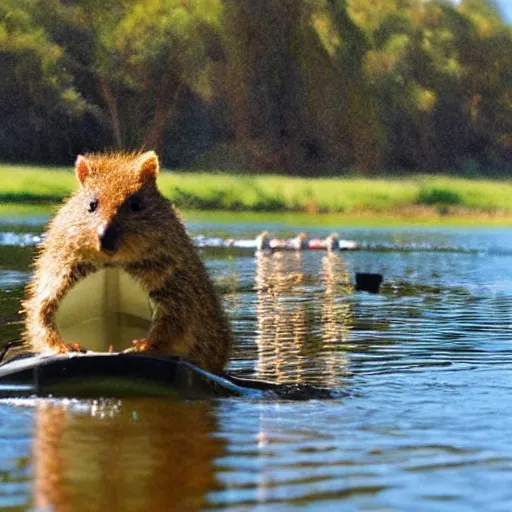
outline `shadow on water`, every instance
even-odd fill
[[[6,290],[0,290],[0,353],[6,344],[19,341],[21,337],[22,323],[22,318],[19,312],[20,308],[20,298],[23,294],[23,288],[19,285],[10,287]],[[14,276],[13,280],[18,281],[19,276]]]
[[[21,307],[20,300],[23,296],[23,288],[29,276],[29,270],[32,260],[35,247],[1,246],[0,249],[0,350],[6,343],[20,340],[22,324],[22,317],[19,312]]]
[[[28,273],[33,257],[34,251],[33,247],[7,246],[0,247],[0,269],[2,273],[0,277],[0,286],[4,286],[6,277],[5,271],[11,271],[25,272],[26,274],[24,281],[28,278]]]

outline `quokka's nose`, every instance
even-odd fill
[[[116,252],[119,246],[120,238],[120,228],[115,222],[102,224],[97,231],[99,238],[101,251],[112,254]]]

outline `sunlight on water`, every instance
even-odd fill
[[[308,383],[345,392],[332,400],[222,399],[205,401],[131,400],[102,399],[94,401],[21,399],[0,401],[0,509],[73,511],[222,510],[420,510],[424,511],[508,510],[512,501],[512,448],[508,427],[512,421],[512,229],[345,229],[344,236],[366,246],[359,252],[291,252],[269,255],[235,250],[203,249],[206,262],[222,293],[238,340],[228,370],[234,374],[283,383]],[[0,247],[0,307],[2,340],[16,339],[20,330],[19,303],[33,249],[20,243]],[[304,228],[270,224],[267,216],[263,224],[192,223],[189,227],[194,235],[249,238],[269,227],[278,236],[290,236]],[[354,272],[380,272],[385,278],[379,294],[354,291]],[[3,232],[17,233],[12,219]],[[318,228],[313,235],[326,236],[331,230]],[[31,234],[38,236],[37,224],[27,225]]]
[[[319,282],[304,264],[304,256],[299,252],[269,255],[261,254],[256,255],[255,287],[257,296],[255,305],[258,327],[255,341],[257,346],[256,374],[259,378],[270,379],[276,382],[309,382],[330,387],[338,386],[340,376],[346,371],[347,357],[337,349],[341,343],[345,341],[350,322],[350,310],[345,299],[351,288],[349,274],[339,254],[330,253],[317,257],[321,266]],[[315,301],[307,300],[314,295]]]

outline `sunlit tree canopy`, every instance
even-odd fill
[[[189,0],[4,0],[0,6],[0,115],[0,155],[1,159],[67,162],[78,152],[114,148],[156,147],[168,165],[206,167],[308,175],[399,169],[426,171],[461,169],[468,166],[507,172],[512,149],[512,31],[493,2],[484,0],[439,1],[397,0]]]

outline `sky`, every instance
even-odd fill
[[[493,0],[495,5],[497,5],[505,19],[507,21],[512,24],[512,0]],[[461,3],[460,2],[460,0],[449,0],[455,4]]]
[[[498,0],[497,3],[499,7],[500,7],[505,18],[508,22],[512,22],[512,0]]]

